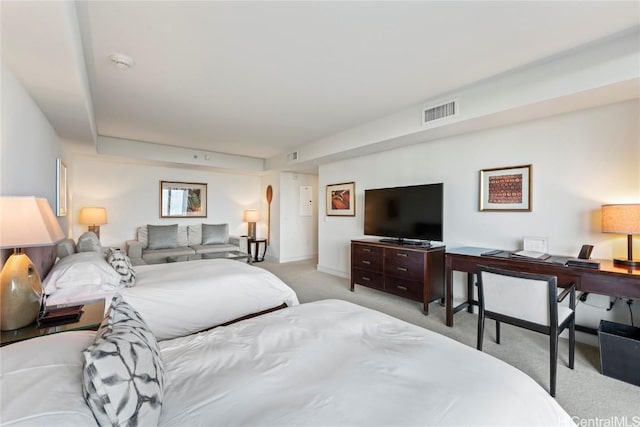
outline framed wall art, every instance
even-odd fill
[[[479,207],[480,211],[531,211],[531,165],[524,165],[502,168],[486,169],[480,170],[480,180]]]
[[[164,181],[160,181],[160,218],[181,218],[185,217],[196,218],[203,218],[207,217],[207,183],[195,183]]]
[[[349,183],[332,184],[326,186],[326,216],[355,216],[355,182],[347,182]]]
[[[67,215],[67,167],[62,159],[58,158],[56,161],[56,215],[60,217]]]

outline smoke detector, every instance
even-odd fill
[[[127,69],[131,68],[135,65],[135,61],[130,56],[123,54],[118,53],[114,53],[109,56],[109,60],[119,69]]]

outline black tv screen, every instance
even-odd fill
[[[391,238],[400,242],[404,239],[427,241],[443,241],[443,183],[365,190],[364,234]]]

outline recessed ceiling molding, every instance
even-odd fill
[[[190,149],[141,141],[103,136],[98,136],[97,150],[98,154],[164,162],[175,164],[195,165],[216,168],[249,172],[262,172],[264,168],[264,160],[252,157],[232,155],[208,151]]]

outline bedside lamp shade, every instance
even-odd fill
[[[40,306],[41,282],[37,270],[27,255],[21,252],[21,248],[29,247],[50,246],[63,239],[64,235],[51,208],[46,199],[31,197],[1,197],[0,202],[0,248],[14,248],[14,253],[6,261],[0,273],[0,302],[1,306],[0,319],[0,329],[5,330],[16,329],[29,324],[34,321],[37,316]]]
[[[248,223],[248,237],[256,239],[256,222],[260,220],[260,216],[259,212],[255,209],[248,209],[244,211],[244,221]]]
[[[88,230],[94,232],[99,239],[100,235],[100,225],[107,224],[107,216],[105,208],[97,207],[85,207],[87,208],[82,208],[80,212],[79,223],[83,225],[89,225]]]
[[[628,255],[627,259],[614,259],[614,264],[635,268],[640,267],[640,261],[634,261],[632,252],[633,248],[632,236],[640,233],[640,204],[613,204],[602,206],[602,217],[601,228],[604,233],[627,234]]]

